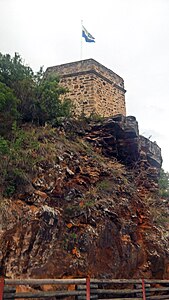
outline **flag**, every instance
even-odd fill
[[[82,26],[82,37],[84,37],[86,42],[95,42],[95,38],[86,30],[84,26]]]

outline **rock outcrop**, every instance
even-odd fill
[[[1,200],[0,204],[1,216],[0,241],[0,273],[8,277],[50,277],[89,276],[105,278],[127,277],[169,278],[169,242],[166,227],[162,220],[157,218],[157,211],[161,209],[161,204],[157,194],[158,190],[158,178],[161,165],[161,154],[160,149],[157,145],[144,138],[139,136],[138,124],[134,117],[127,117],[118,116],[98,122],[87,123],[83,126],[74,122],[67,122],[59,129],[39,128],[36,133],[40,146],[36,154],[40,158],[36,165],[36,177],[34,174],[28,185],[20,188],[14,199]]]

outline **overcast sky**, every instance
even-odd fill
[[[168,130],[169,120],[168,116],[169,112],[169,0],[72,0],[0,0],[0,52],[4,54],[8,53],[14,56],[14,52],[18,52],[29,66],[30,65],[36,72],[42,65],[45,69],[49,66],[80,60],[81,36],[81,20],[88,31],[95,37],[96,43],[87,43],[83,42],[83,59],[92,58],[111,69],[119,75],[124,78],[125,86],[127,91],[126,96],[127,115],[135,115],[139,123],[140,133],[147,137],[151,136],[151,141],[156,141],[162,149],[163,163],[163,168],[169,172],[169,139]]]

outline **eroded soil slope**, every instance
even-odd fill
[[[89,124],[85,127],[69,124],[59,129],[43,128],[32,129],[39,143],[39,148],[32,154],[38,158],[34,170],[25,184],[18,187],[17,193],[13,199],[1,199],[0,258],[1,274],[10,277],[62,277],[91,275],[93,277],[113,278],[120,277],[124,278],[143,277],[169,278],[169,269],[168,258],[169,242],[167,232],[167,206],[158,197],[158,178],[160,166],[160,154],[150,151],[149,142],[144,140],[141,144],[136,122],[132,119],[124,120],[117,120],[113,119],[103,124]]]

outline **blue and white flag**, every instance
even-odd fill
[[[82,37],[84,37],[86,42],[95,42],[95,38],[86,30],[84,26],[82,26]]]

